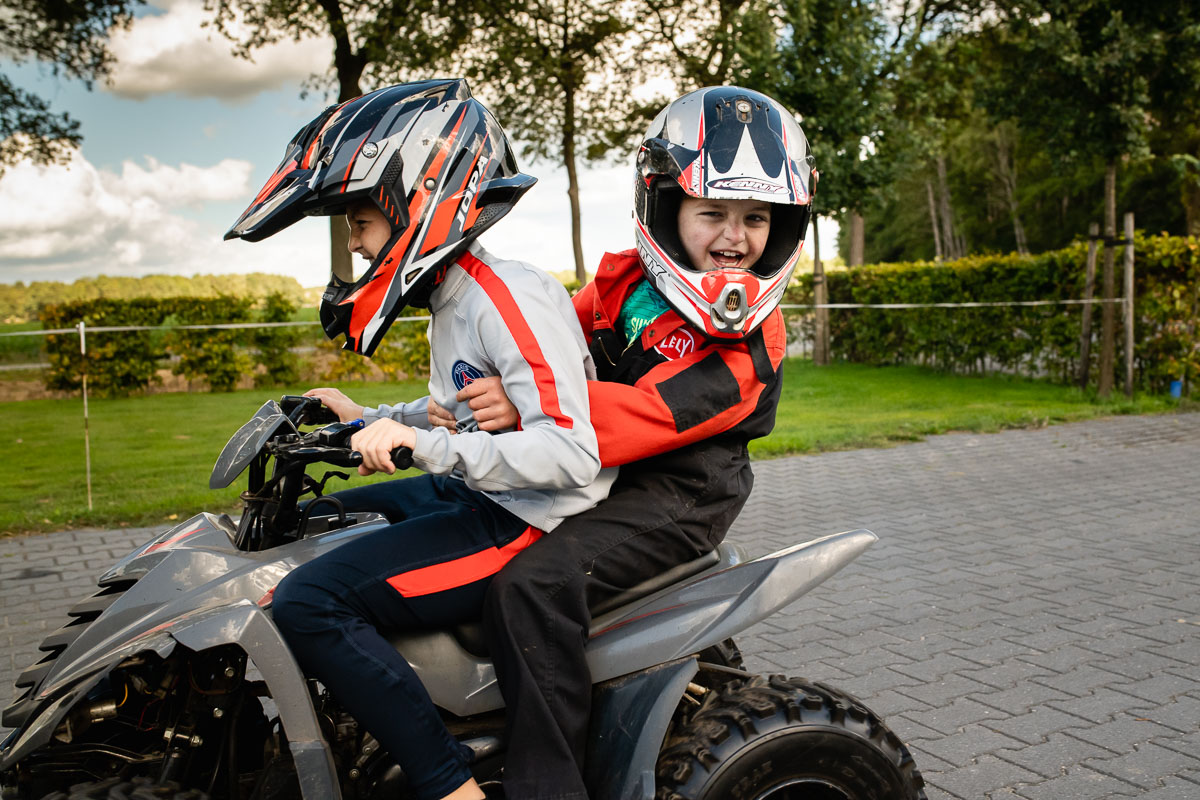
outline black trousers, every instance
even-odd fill
[[[751,490],[752,476],[744,446],[730,449],[695,446],[622,468],[608,499],[596,507],[566,521],[514,558],[493,580],[484,603],[484,628],[506,705],[509,747],[503,781],[507,800],[587,800],[583,776],[591,698],[591,679],[585,653],[592,606],[676,565],[697,558],[718,546]]]
[[[277,587],[273,599],[273,619],[305,673],[320,680],[365,729],[369,731],[402,767],[416,798],[442,798],[470,779],[471,751],[453,738],[415,670],[381,632],[436,628],[478,619],[490,577],[518,550],[534,539],[527,523],[458,479],[424,475],[348,489],[336,494],[347,511],[380,511],[393,523],[344,544],[292,570]]]

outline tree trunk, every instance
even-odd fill
[[[1084,302],[1082,309],[1080,350],[1080,359],[1077,377],[1080,389],[1086,389],[1089,379],[1093,313],[1092,304]],[[1091,301],[1094,295],[1096,255],[1098,246],[1099,225],[1092,222],[1089,227],[1089,237],[1088,250],[1085,270],[1084,301]]]
[[[935,260],[940,261],[944,260],[944,255],[939,228],[939,223],[933,187],[930,181],[926,180],[925,184],[927,192],[930,219],[935,248]]]
[[[862,215],[856,210],[849,211],[850,233],[849,256],[849,266],[854,267],[861,266],[864,262],[865,238],[865,221]]]
[[[362,95],[360,81],[367,59],[361,52],[354,52],[339,0],[321,0],[321,5],[328,18],[330,30],[334,37],[334,63],[339,85],[339,104]],[[349,276],[353,274],[352,256],[348,250],[349,233],[345,215],[330,216],[330,265],[332,274]]]
[[[1113,302],[1115,295],[1115,271],[1114,266],[1116,227],[1116,161],[1111,161],[1107,166],[1105,176],[1105,244],[1103,268],[1103,297],[1105,301],[1102,308],[1100,373],[1098,381],[1098,393],[1101,398],[1107,398],[1111,395],[1114,380],[1115,332],[1115,308]]]
[[[340,276],[352,276],[353,265],[352,256],[348,249],[349,239],[349,232],[347,220],[344,214],[329,216],[330,236],[330,259],[331,273]]]
[[[1011,217],[1016,242],[1017,252],[1022,255],[1028,255],[1029,251],[1025,231],[1020,217],[1017,196],[1017,170],[1012,153],[1013,147],[1013,138],[1007,130],[1008,126],[1002,126],[997,129],[994,139],[996,174],[1001,187],[1003,196]]]
[[[1181,190],[1182,200],[1185,211],[1186,228],[1185,235],[1200,237],[1200,174],[1195,170],[1189,168],[1185,172]]]
[[[1030,253],[1028,246],[1026,234],[1018,212],[1014,203],[1012,210],[1012,220],[1018,253],[1022,255],[1029,255]]]
[[[1126,397],[1132,399],[1133,391],[1135,358],[1134,275],[1134,213],[1126,212],[1124,216],[1124,257],[1123,294],[1124,298],[1123,313],[1125,368],[1124,390]]]
[[[813,233],[813,267],[814,303],[818,306],[815,310],[814,317],[815,324],[813,352],[813,364],[819,366],[829,365],[830,361],[828,309],[819,307],[828,304],[828,293],[823,266],[821,261],[817,220],[815,213],[812,217]]]
[[[581,213],[575,151],[574,132],[574,87],[569,83],[564,86],[565,94],[565,115],[562,145],[563,157],[568,177],[568,193],[571,215],[573,253],[575,262],[575,275],[581,286],[586,282],[586,273],[582,250],[581,231]]]
[[[936,158],[936,162],[939,194],[939,215],[942,228],[942,236],[946,258],[952,260],[959,258],[964,254],[961,245],[961,240],[956,231],[953,219],[952,207],[947,177],[946,161],[944,154],[939,153]]]

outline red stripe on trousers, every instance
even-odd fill
[[[539,394],[542,411],[560,427],[573,430],[573,420],[561,410],[553,371],[547,362],[534,335],[506,284],[498,277],[490,267],[469,253],[465,253],[458,262],[480,285],[495,305],[516,343],[521,353],[531,368]]]
[[[501,548],[492,547],[467,556],[401,573],[388,579],[388,583],[404,597],[414,597],[431,594],[460,587],[493,575],[519,553],[540,539],[544,532],[530,526],[517,538]]]

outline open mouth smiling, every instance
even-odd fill
[[[709,253],[711,259],[716,266],[722,268],[738,268],[745,258],[745,254],[732,251],[722,251],[716,250]]]

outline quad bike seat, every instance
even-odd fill
[[[594,618],[651,595],[673,584],[680,582],[726,562],[725,567],[730,565],[730,555],[726,550],[729,545],[723,545],[706,554],[661,573],[614,596],[601,600],[590,609]],[[452,635],[465,650],[473,655],[484,658],[489,656],[481,623],[474,622],[457,625],[451,628]]]

